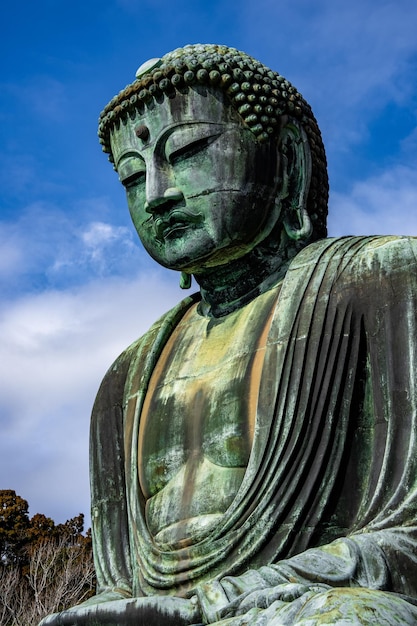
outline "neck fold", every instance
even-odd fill
[[[272,246],[267,243],[261,243],[246,255],[227,264],[207,269],[203,273],[193,275],[200,287],[202,300],[199,306],[200,313],[206,316],[218,318],[228,314],[238,309],[277,284],[284,277],[291,259],[284,255],[281,246],[276,244]]]

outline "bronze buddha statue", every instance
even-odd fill
[[[97,595],[82,605],[44,619],[45,625],[212,624],[239,626],[245,624],[303,626],[327,624],[417,624],[417,407],[414,346],[417,301],[416,242],[413,238],[385,237],[325,238],[328,188],[325,156],[319,129],[308,104],[289,82],[246,54],[225,46],[195,45],[176,50],[139,68],[136,80],[111,101],[100,117],[99,137],[126,190],[132,221],[147,252],[161,265],[180,272],[182,286],[189,287],[192,275],[201,289],[162,317],[115,361],[103,380],[93,411],[91,430],[91,471],[93,538],[98,585]]]

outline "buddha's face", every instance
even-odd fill
[[[259,144],[251,131],[243,126],[238,115],[225,101],[221,92],[200,89],[177,95],[159,104],[155,103],[134,120],[130,120],[112,133],[111,145],[117,171],[126,191],[131,217],[141,240],[148,253],[160,264],[172,269],[201,273],[206,268],[226,263],[247,253],[270,233],[279,216],[279,203],[275,203],[277,188],[278,151],[274,144]]]

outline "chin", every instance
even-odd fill
[[[175,242],[168,240],[167,239],[158,251],[146,248],[147,251],[157,263],[171,270],[184,271],[188,273],[196,273],[211,265],[210,261],[216,253],[216,247],[212,241],[203,241],[203,237],[198,237],[192,246],[189,240],[183,242],[182,238],[176,238]]]

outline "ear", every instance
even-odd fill
[[[300,124],[295,120],[289,119],[282,129],[279,141],[279,147],[281,158],[281,174],[282,186],[279,199],[283,213],[283,224],[288,237],[297,241],[309,238],[313,229],[311,221],[307,211],[307,200],[311,176],[311,154],[307,136]]]

